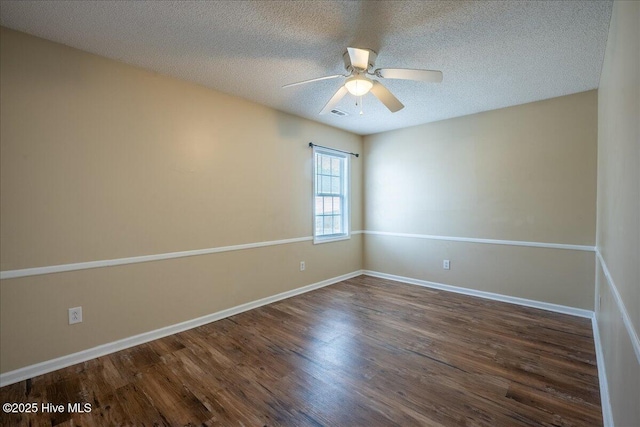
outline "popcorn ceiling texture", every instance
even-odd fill
[[[0,8],[1,25],[154,71],[187,80],[287,112],[360,134],[369,134],[590,90],[598,87],[612,6],[611,1],[442,1],[438,2],[352,1],[273,1],[159,2],[2,1]],[[405,110],[392,114],[371,94],[363,98],[364,115],[360,117],[355,97],[348,95],[335,107],[351,114],[344,117],[317,114],[341,84],[340,78],[284,89],[283,84],[344,72],[342,54],[348,46],[370,48],[378,52],[377,67],[434,69],[444,71],[444,82],[439,84],[394,80],[382,81],[405,104]]]

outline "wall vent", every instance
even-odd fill
[[[347,116],[348,114],[348,113],[341,110],[335,109],[333,109],[329,112],[332,114],[338,116]]]

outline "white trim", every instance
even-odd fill
[[[598,375],[600,390],[601,404],[604,427],[614,427],[613,415],[610,401],[604,356],[601,343],[598,324],[595,312],[591,319],[592,325]]]
[[[570,250],[587,251],[594,252],[596,247],[592,246],[554,243],[505,240],[477,238],[447,236],[401,233],[364,230],[364,234],[412,238],[449,241],[464,242],[504,245],[520,246]]]
[[[314,240],[312,236],[303,237],[219,247],[176,252],[123,258],[57,265],[12,270],[0,271],[0,280],[55,273],[122,265],[171,259],[240,250],[294,243]],[[506,245],[589,251],[595,251],[595,247],[578,245],[519,241],[486,239],[401,233],[361,230],[350,231],[350,235],[364,234],[451,241],[478,243]]]
[[[363,271],[359,270],[353,272],[264,298],[227,309],[194,319],[140,334],[64,356],[0,374],[0,387],[15,383],[102,356],[187,330],[228,317],[268,304],[304,293],[361,275]]]
[[[640,363],[640,341],[637,333],[629,315],[623,300],[618,290],[606,264],[599,250],[596,250],[596,256],[599,261],[606,279],[613,295],[626,328],[639,365]]]
[[[431,288],[493,300],[505,302],[549,311],[586,318],[591,318],[593,315],[593,311],[545,302],[489,292],[476,290],[434,282],[367,270],[363,270],[363,274],[375,277]]]
[[[351,182],[350,175],[351,171],[350,160],[351,154],[344,151],[316,145],[313,145],[312,162],[312,221],[313,243],[318,244],[326,243],[350,239],[350,231],[351,223],[350,219],[351,205]],[[332,235],[325,237],[316,235],[316,216],[317,174],[316,165],[317,161],[316,156],[318,154],[342,158],[341,185],[341,198],[345,201],[342,214],[342,229],[346,231],[337,235]]]
[[[30,276],[104,267],[163,260],[185,257],[248,249],[294,243],[312,241],[313,237],[309,236],[307,237],[302,237],[278,240],[210,248],[159,254],[104,260],[67,264],[2,271],[0,273],[0,279],[9,279]],[[360,232],[352,232],[353,235]]]

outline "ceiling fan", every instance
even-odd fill
[[[343,56],[345,67],[349,74],[339,74],[317,78],[289,84],[282,86],[285,88],[318,81],[342,77],[346,79],[343,86],[342,85],[320,112],[321,115],[330,112],[340,100],[348,93],[361,97],[370,91],[378,99],[393,113],[405,107],[387,88],[378,81],[371,78],[369,76],[385,79],[399,79],[421,81],[438,83],[442,81],[443,76],[441,71],[412,69],[384,68],[374,69],[377,53],[370,49],[365,49],[348,47]]]

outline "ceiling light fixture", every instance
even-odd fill
[[[373,86],[373,82],[368,78],[360,75],[356,75],[349,78],[345,81],[345,86],[348,91],[352,94],[356,96],[362,96],[369,92]]]

